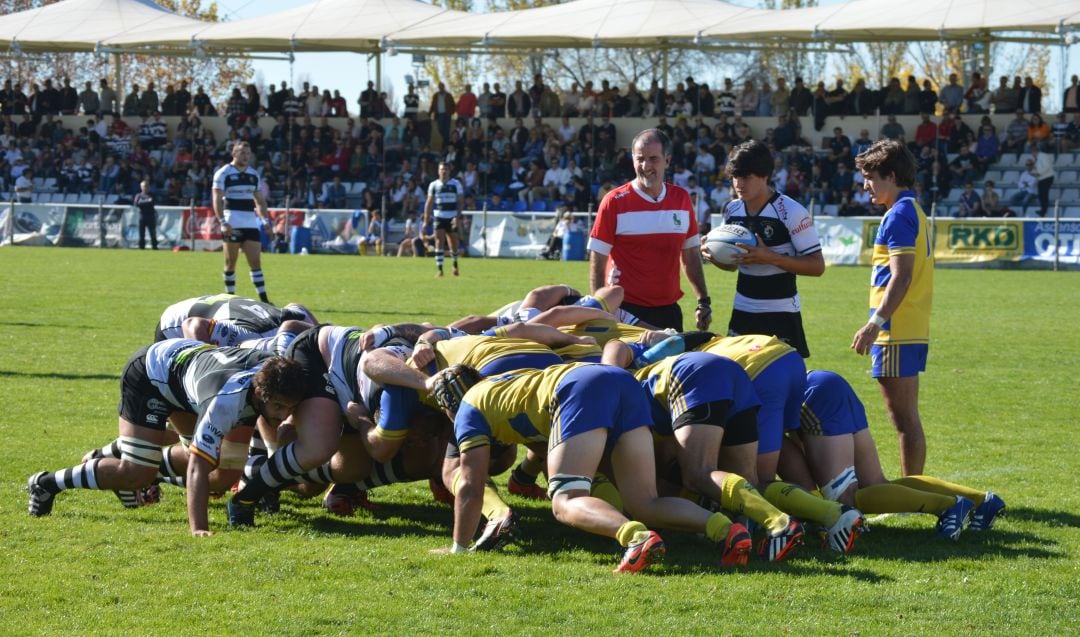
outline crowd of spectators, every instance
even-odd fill
[[[631,83],[623,90],[606,80],[558,91],[537,75],[529,86],[518,80],[507,94],[499,83],[483,84],[478,95],[468,83],[455,96],[440,82],[425,105],[411,85],[397,114],[370,81],[357,101],[359,116],[354,118],[343,95],[306,84],[296,91],[283,82],[261,95],[254,85],[234,89],[225,103],[216,105],[201,87],[190,93],[187,81],[167,86],[160,98],[152,81],[120,97],[105,79],[78,92],[67,79],[33,84],[26,94],[19,82],[6,81],[0,93],[0,174],[8,191],[31,176],[50,178],[60,192],[111,195],[110,201],[128,202],[144,178],[151,182],[162,204],[209,203],[213,171],[228,160],[233,142],[251,142],[272,206],[384,209],[392,219],[419,212],[439,162],[446,160],[467,190],[466,208],[554,210],[559,204],[578,212],[595,205],[607,190],[634,176],[628,149],[619,145],[614,117],[655,117],[674,142],[672,181],[691,190],[703,219],[732,196],[724,168],[730,148],[753,137],[745,117],[776,118],[760,137],[775,153],[774,188],[809,205],[835,207],[839,214],[865,214],[872,211],[853,158],[879,136],[908,142],[919,163],[917,193],[926,205],[979,180],[1003,153],[1025,154],[1034,145],[1053,153],[1080,147],[1080,89],[1075,75],[1063,98],[1064,110],[1050,125],[1042,119],[1042,91],[1029,79],[1003,77],[994,91],[974,72],[965,88],[954,74],[937,92],[929,80],[895,78],[878,91],[857,80],[849,93],[840,79],[831,90],[820,81],[813,91],[802,80],[746,81],[738,91],[730,79],[717,91],[688,77],[669,91],[654,83],[644,92]],[[811,115],[818,131],[828,117],[878,114],[888,119],[876,134],[863,125],[857,133],[837,125],[825,139],[803,130],[799,118]],[[202,123],[207,117],[224,117],[229,129],[220,139]],[[84,126],[65,128],[56,115],[87,115]],[[989,113],[1016,113],[1004,130],[996,130]],[[921,114],[922,123],[907,132],[895,116]],[[162,117],[181,118],[171,135]],[[331,118],[347,118],[344,129],[331,125]],[[573,126],[570,118],[584,118],[584,125]]]

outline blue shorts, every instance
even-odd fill
[[[531,352],[527,353],[510,354],[500,357],[488,363],[478,370],[482,376],[486,377],[501,374],[520,369],[543,369],[563,362],[560,356],[554,353]]]
[[[394,385],[386,385],[380,395],[377,425],[377,435],[382,438],[389,439],[403,439],[407,434],[412,416],[421,408],[422,404],[419,395],[415,389]]]
[[[807,383],[801,417],[801,430],[809,435],[824,436],[850,435],[869,428],[864,406],[846,380],[835,372],[816,370],[807,374]]]
[[[907,377],[916,376],[921,372],[925,371],[928,352],[928,344],[907,344],[873,345],[871,350],[872,364],[872,374],[873,378],[892,377]]]
[[[800,428],[800,413],[803,402],[806,385],[806,370],[804,361],[798,351],[791,351],[769,365],[753,380],[752,384],[761,402],[761,407],[758,413],[758,455],[779,451],[781,447],[784,431]]]
[[[571,371],[563,377],[556,389],[549,443],[549,450],[576,435],[602,428],[608,429],[608,447],[612,446],[623,433],[644,426],[651,427],[653,423],[646,395],[635,378],[624,370],[615,367],[602,365],[589,365]]]
[[[731,416],[759,406],[760,402],[749,378],[740,365],[729,359],[704,352],[689,352],[679,356],[670,371],[673,378],[668,393],[668,405],[662,405],[654,399],[649,401],[658,411],[654,410],[655,429],[658,434],[666,436],[673,435],[672,425],[684,412],[695,407],[723,401],[729,401],[728,415]],[[647,387],[652,379],[647,379],[642,385]]]

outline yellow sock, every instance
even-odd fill
[[[458,492],[459,485],[461,478],[461,470],[455,470],[453,474],[452,481],[448,486],[449,490],[452,494],[456,496]]]
[[[784,530],[790,523],[789,516],[772,505],[748,482],[743,478],[735,474],[728,474],[721,483],[722,494],[721,507],[738,514],[743,514],[764,527],[772,534]]]
[[[591,495],[606,502],[619,511],[624,511],[623,504],[620,493],[613,483],[603,474],[597,473],[594,478]]]
[[[359,251],[361,255],[367,255],[367,247],[366,243],[360,243],[359,246]]]
[[[640,534],[647,534],[648,530],[646,526],[640,522],[634,521],[629,521],[620,526],[616,534],[616,538],[621,546],[625,547],[634,542],[643,539]]]
[[[493,481],[489,480],[484,486],[483,499],[483,505],[482,514],[489,520],[495,520],[502,519],[511,508],[503,501]]]
[[[721,513],[717,512],[712,514],[707,520],[706,529],[706,536],[715,543],[719,543],[723,542],[727,535],[732,524],[731,520]]]
[[[837,502],[820,498],[813,495],[794,484],[777,481],[769,484],[764,491],[764,496],[766,500],[781,510],[797,517],[830,527],[841,517],[841,505]]]
[[[381,256],[383,253],[383,245],[380,243],[376,245],[376,255]]]
[[[892,481],[893,484],[898,484],[922,491],[944,495],[963,496],[973,501],[976,506],[981,505],[985,498],[986,492],[977,490],[966,486],[953,483],[934,477],[922,475],[916,475],[897,479]]]
[[[918,490],[902,485],[890,483],[886,483],[858,489],[855,494],[856,507],[863,512],[872,514],[906,512],[939,514],[955,504],[955,496],[949,496]]]

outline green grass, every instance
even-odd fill
[[[1008,515],[989,535],[965,534],[957,545],[937,539],[930,516],[895,517],[876,526],[851,556],[836,556],[809,545],[781,566],[754,562],[742,572],[720,572],[716,550],[697,536],[668,532],[669,561],[653,574],[614,578],[615,543],[560,526],[543,505],[509,497],[522,516],[526,539],[498,555],[432,556],[428,550],[449,544],[450,509],[432,502],[425,483],[376,490],[377,512],[350,519],[331,518],[316,502],[285,494],[280,515],[259,517],[255,531],[227,530],[222,500],[211,504],[212,539],[189,537],[180,490],[167,488],[161,505],[123,512],[113,494],[81,491],[61,494],[52,517],[31,520],[26,514],[25,478],[33,471],[71,466],[85,451],[114,438],[119,372],[130,353],[149,341],[159,313],[172,301],[220,290],[220,255],[60,249],[0,249],[0,533],[0,633],[7,634],[395,634],[921,634],[1076,634],[1080,629],[1078,462],[1074,449],[1080,398],[1074,377],[1080,355],[1077,327],[1080,280],[1075,273],[937,270],[930,367],[922,379],[922,413],[929,444],[927,473],[999,492],[1009,503]],[[381,321],[429,319],[438,322],[497,307],[541,283],[587,284],[582,263],[465,260],[461,279],[434,280],[430,259],[269,255],[265,263],[271,299],[307,303],[324,321],[365,326]],[[801,280],[812,366],[836,370],[848,378],[865,401],[887,473],[897,475],[897,447],[865,359],[852,354],[849,343],[865,314],[869,274],[866,268],[830,268],[822,279]],[[726,322],[735,277],[708,269],[718,328]],[[240,293],[252,293],[242,267]]]

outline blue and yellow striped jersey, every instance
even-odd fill
[[[915,259],[911,283],[900,305],[883,327],[874,344],[924,344],[929,342],[929,324],[932,300],[934,259],[929,223],[923,211],[911,191],[902,191],[897,201],[885,214],[876,236],[872,256],[872,274],[869,305],[871,316],[879,305],[891,279],[890,258],[895,255],[912,254]]]
[[[641,327],[605,320],[595,320],[577,325],[558,328],[564,332],[577,336],[590,336],[594,338],[599,346],[603,347],[608,341],[616,339],[631,343],[637,342],[649,331]]]
[[[555,397],[560,382],[570,372],[589,364],[576,363],[555,366],[542,370],[521,370],[487,378],[474,386],[465,394],[455,419],[455,435],[460,451],[490,444],[494,440],[506,443],[529,443],[547,441],[558,406]]]
[[[435,358],[438,369],[445,369],[454,364],[464,364],[479,370],[494,361],[504,356],[527,353],[554,354],[550,347],[525,339],[510,338],[500,335],[501,330],[496,330],[496,336],[465,336],[439,341],[434,344]]]
[[[789,345],[781,341],[777,337],[768,335],[744,335],[732,337],[719,336],[702,345],[698,350],[725,357],[735,361],[744,369],[751,379],[755,379],[763,370],[778,359],[795,350]]]

